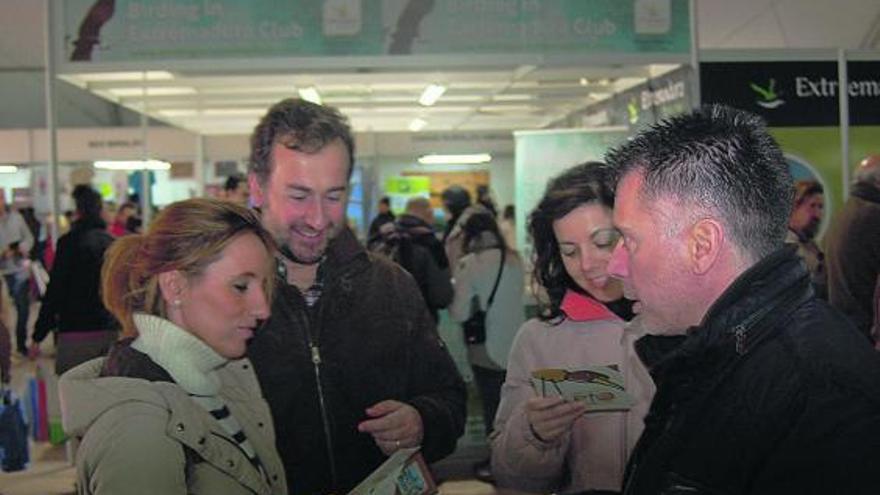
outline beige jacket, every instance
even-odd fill
[[[99,377],[104,357],[86,362],[64,374],[59,381],[64,430],[70,435],[83,438],[75,457],[79,494],[112,494],[116,495],[155,494],[287,494],[283,467],[275,450],[273,425],[268,407],[260,394],[260,388],[249,361],[245,359],[231,362],[217,372],[222,384],[219,395],[240,424],[266,470],[266,478],[251,463],[220,424],[175,383],[120,377]],[[184,447],[190,449],[199,460],[187,460]]]
[[[616,318],[578,322],[567,319],[555,326],[536,319],[529,320],[521,328],[512,347],[508,363],[507,376],[501,392],[501,399],[491,438],[492,470],[499,486],[538,493],[563,492],[578,492],[588,490],[620,491],[627,458],[644,428],[643,421],[654,393],[653,381],[634,351],[633,344],[638,332],[626,328],[623,321]],[[528,379],[532,370],[543,368],[579,369],[586,365],[607,365],[618,364],[624,376],[627,391],[634,396],[636,404],[629,412],[590,412],[577,419],[568,434],[553,442],[545,443],[532,434],[525,412],[525,401],[536,395]]]

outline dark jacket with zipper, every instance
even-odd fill
[[[308,308],[300,291],[279,276],[270,319],[251,341],[248,351],[274,418],[278,450],[284,462],[292,494],[347,493],[386,459],[369,434],[357,432],[357,424],[367,419],[365,409],[389,398],[411,404],[420,414],[424,429],[422,452],[429,463],[451,454],[464,427],[466,395],[463,381],[438,333],[412,277],[393,262],[368,254],[347,228],[330,243],[317,277],[324,283],[322,294],[315,306]]]
[[[813,296],[808,272],[791,248],[785,248],[764,259],[738,278],[712,306],[700,326],[689,329],[685,337],[644,337],[635,344],[638,353],[648,366],[657,386],[644,432],[629,462],[624,494],[846,494],[880,494],[880,357],[843,316]]]

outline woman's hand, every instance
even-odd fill
[[[534,434],[539,440],[549,443],[554,442],[570,430],[573,423],[577,418],[586,412],[586,405],[581,401],[567,402],[562,397],[534,397],[527,400],[525,407],[526,416]]]

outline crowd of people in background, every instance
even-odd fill
[[[551,179],[534,209],[521,212],[529,260],[518,250],[514,206],[498,208],[487,185],[452,185],[434,197],[412,197],[396,212],[387,196],[361,239],[346,222],[346,207],[356,150],[348,119],[334,108],[288,98],[272,106],[252,131],[248,173],[229,176],[218,198],[173,202],[143,226],[137,198],[115,206],[89,185],[75,186],[69,226],[55,242],[32,214],[11,208],[0,193],[0,270],[17,315],[12,333],[0,318],[0,379],[9,383],[11,350],[34,359],[47,336],[54,335],[65,431],[80,442],[75,458],[78,493],[347,493],[396,452],[418,447],[428,464],[452,454],[466,425],[466,384],[438,331],[443,310],[461,329],[491,456],[473,466],[475,476],[509,489],[539,493],[878,493],[880,438],[880,339],[880,155],[866,158],[859,166],[851,193],[820,243],[826,193],[819,181],[794,181],[780,149],[758,117],[716,104],[664,120],[609,151],[604,162],[579,163]],[[605,409],[537,391],[534,377],[540,371],[576,381],[609,383],[627,392],[629,403]],[[49,270],[45,292],[34,295],[32,262],[37,260]],[[34,299],[42,301],[30,343],[26,321]],[[537,307],[527,319],[524,301]]]

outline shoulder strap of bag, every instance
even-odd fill
[[[487,312],[492,303],[494,299],[498,287],[505,263],[506,251],[507,250],[500,246],[501,255],[500,260],[500,264],[497,276],[491,293],[487,302],[486,310]]]

